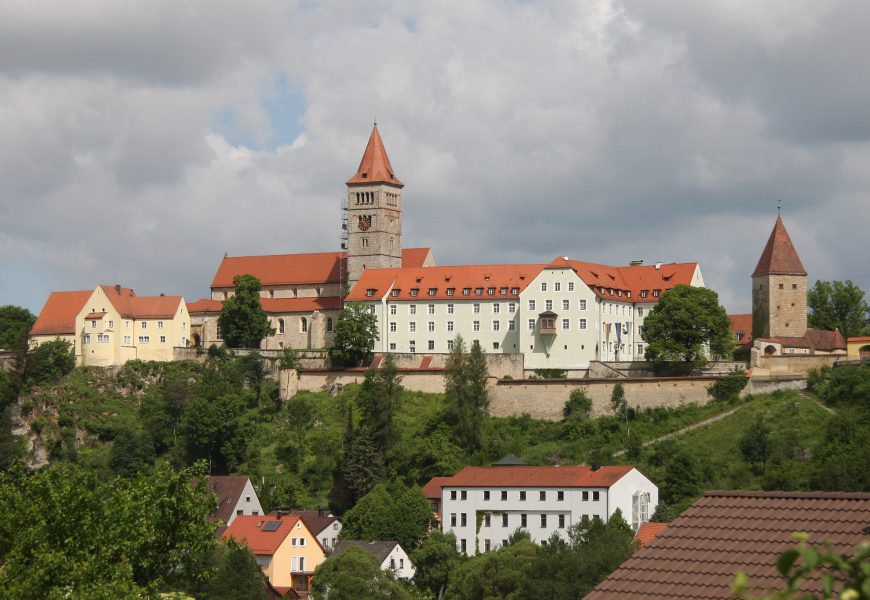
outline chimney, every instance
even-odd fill
[[[601,464],[596,462],[592,462],[591,465],[591,469],[592,471],[596,471],[600,469],[602,465]]]
[[[116,284],[114,287],[116,293],[120,295],[121,291],[121,286],[120,284]]]
[[[323,517],[324,515],[324,508],[322,507],[318,507],[317,509],[317,513],[319,517]]]
[[[661,262],[656,262],[655,264],[655,268],[656,270],[660,270],[662,266],[663,263]]]
[[[160,297],[165,297],[165,293],[161,292],[160,295]]]

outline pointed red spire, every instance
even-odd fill
[[[403,188],[403,183],[395,177],[394,173],[376,125],[375,124],[360,164],[356,173],[351,179],[347,180],[346,184],[361,184],[384,183]]]
[[[752,276],[774,274],[808,275],[805,270],[786,230],[781,218],[778,216],[772,232]]]

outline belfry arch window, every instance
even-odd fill
[[[367,237],[363,237],[362,239],[361,237],[361,247],[366,248],[369,246],[369,240]]]
[[[392,249],[393,249],[394,245],[394,238],[391,237],[389,240],[389,248]]]

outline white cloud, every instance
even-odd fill
[[[365,4],[263,1],[243,4],[163,1],[135,4],[93,0],[44,9],[36,2],[5,2],[0,9],[0,178],[0,303],[17,303],[38,310],[48,291],[119,282],[146,292],[182,293],[190,299],[203,296],[222,255],[327,250],[338,246],[339,202],[364,148],[371,122],[376,116],[396,173],[406,184],[405,245],[432,245],[439,263],[547,261],[559,254],[622,265],[631,260],[700,260],[707,284],[719,291],[729,310],[749,308],[748,279],[772,226],[777,198],[810,278],[851,278],[870,292],[870,272],[856,247],[870,221],[868,190],[868,43],[860,29],[862,8],[849,3],[666,2],[626,0],[518,2],[440,0],[421,4],[384,0]],[[272,105],[282,97],[281,85],[299,96],[299,114],[277,115]]]

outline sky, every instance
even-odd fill
[[[523,1],[501,0],[351,1],[83,0],[59,3],[0,0],[0,304],[16,304],[38,313],[51,290],[93,289],[97,284],[122,284],[142,294],[181,294],[189,301],[205,297],[222,256],[337,250],[344,182],[355,173],[375,119],[397,176],[405,183],[403,245],[432,247],[438,265],[547,262],[558,256],[622,266],[633,260],[700,263],[705,281],[729,312],[750,311],[750,277],[782,205],[782,217],[812,282],[848,278],[870,293],[867,243],[870,221],[870,3],[856,0],[581,0]]]

